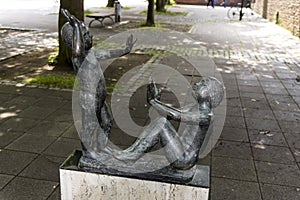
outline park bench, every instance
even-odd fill
[[[99,21],[103,27],[103,21],[107,18],[111,19],[114,24],[114,19],[111,17],[115,16],[115,13],[110,13],[104,14],[98,13],[96,14],[90,14],[85,16],[88,18],[92,18],[92,19],[89,24],[88,26],[91,27],[91,24],[95,21]]]

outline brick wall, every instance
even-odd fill
[[[276,16],[278,12],[278,15],[279,25],[280,25],[289,30],[295,35],[299,37],[300,37],[300,0],[255,0],[255,2],[252,7],[255,11],[256,12],[261,15],[265,18],[275,23],[276,23]]]

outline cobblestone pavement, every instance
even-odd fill
[[[180,52],[182,48],[177,47],[173,52],[203,57],[201,65],[207,65],[206,60],[213,60],[221,76],[226,88],[227,108],[225,122],[220,139],[211,153],[199,162],[211,166],[211,187],[210,198],[214,200],[219,199],[255,199],[271,200],[276,199],[300,199],[300,99],[300,83],[295,80],[300,73],[300,55],[299,40],[280,27],[257,17],[240,22],[226,20],[226,9],[222,8],[213,9],[196,6],[182,6],[172,9],[189,12],[188,16],[171,18],[166,16],[160,16],[156,19],[160,22],[177,23],[190,23],[194,25],[188,36],[199,42],[196,51]],[[73,124],[71,104],[72,98],[70,91],[0,85],[0,178],[0,199],[60,199],[58,168],[65,158],[75,149],[80,149],[80,142]],[[164,55],[147,62],[168,65],[176,69],[192,83],[195,76],[194,72],[180,62],[172,55]],[[137,106],[132,110],[140,110],[144,113],[133,113],[133,120],[142,126],[147,123],[147,119],[140,116],[145,116],[145,105],[138,102],[142,97],[141,93],[132,104]],[[112,137],[116,144],[123,146],[128,146],[134,141],[134,137],[126,136],[120,140],[119,131],[114,125]],[[164,50],[163,47],[152,46],[148,44],[141,44],[140,49]],[[136,10],[131,13],[127,10],[128,19],[135,20],[139,16]],[[165,96],[165,100],[173,103],[177,100],[170,93]],[[101,34],[101,30],[92,30],[94,34]],[[13,42],[7,38],[3,38],[1,44],[5,41]],[[33,43],[29,48],[34,48],[37,43]],[[41,42],[46,38],[41,35]],[[6,50],[10,52],[9,45]],[[11,46],[19,47],[12,43]],[[38,44],[43,45],[43,41]]]

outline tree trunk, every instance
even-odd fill
[[[72,67],[72,63],[71,58],[72,54],[71,49],[64,44],[61,39],[61,33],[60,31],[62,27],[67,21],[64,16],[60,13],[60,11],[59,9],[59,19],[58,23],[59,31],[59,49],[58,62],[58,66],[63,67],[68,67],[68,68]],[[84,17],[83,0],[60,0],[60,9],[63,8],[66,9],[73,15],[80,20],[84,21]]]
[[[148,4],[147,17],[146,26],[155,26],[154,17],[154,0],[148,0]]]
[[[164,12],[165,10],[165,0],[156,0],[156,11],[159,12]]]
[[[114,1],[116,0],[108,0],[108,2],[106,6],[107,7],[114,7]]]

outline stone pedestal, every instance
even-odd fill
[[[207,200],[209,195],[209,166],[196,166],[195,173],[191,181],[181,184],[180,181],[172,182],[163,180],[157,181],[157,175],[156,177],[156,181],[151,180],[151,172],[148,173],[149,177],[145,179],[145,175],[141,176],[144,178],[138,178],[138,174],[134,177],[125,174],[121,176],[112,174],[112,173],[107,174],[84,171],[77,167],[81,156],[81,151],[75,151],[63,164],[60,169],[61,200],[68,200],[70,199],[75,200],[83,200],[87,199],[91,200],[119,199],[130,199],[134,200],[139,199],[147,200],[160,199],[176,199],[180,200],[185,199],[196,199]]]

